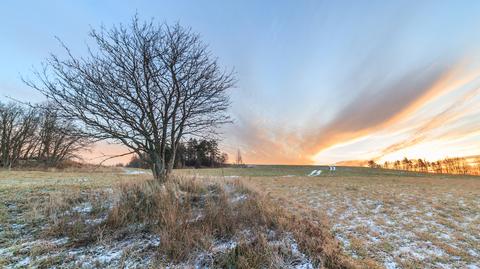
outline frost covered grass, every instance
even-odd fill
[[[95,171],[0,171],[0,268],[46,267],[121,268],[167,267],[172,268],[309,268],[325,267],[332,268],[480,268],[480,181],[478,177],[463,176],[433,175],[376,169],[338,167],[336,172],[328,172],[328,167],[288,166],[259,166],[251,168],[177,170],[175,179],[163,187],[151,182],[149,171],[127,172],[123,169],[102,169]],[[307,177],[311,172],[321,169],[322,173],[314,177]]]
[[[83,268],[142,268],[149,267],[190,268],[356,268],[357,264],[346,256],[326,225],[313,216],[308,217],[292,214],[275,204],[274,200],[238,178],[221,179],[217,178],[200,179],[189,176],[178,176],[163,186],[151,181],[149,173],[126,173],[122,170],[93,172],[77,171],[34,172],[28,171],[0,171],[0,268],[48,268],[52,267]]]
[[[464,176],[430,175],[375,169],[368,171],[358,168],[340,168],[337,174],[324,174],[318,177],[252,177],[251,181],[282,201],[286,208],[296,211],[302,209],[306,212],[311,210],[325,214],[337,239],[341,242],[344,250],[356,260],[375,263],[380,267],[393,268],[480,268],[480,178]],[[366,171],[356,175],[351,171]]]

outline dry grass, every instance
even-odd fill
[[[219,268],[290,268],[289,263],[292,254],[288,252],[288,247],[283,244],[272,246],[269,241],[285,240],[285,233],[291,233],[301,248],[319,265],[321,264],[327,268],[343,268],[354,267],[353,263],[343,255],[339,246],[327,229],[306,219],[300,219],[289,214],[281,208],[272,204],[272,200],[257,192],[253,191],[238,180],[226,183],[177,179],[163,185],[147,182],[142,184],[122,185],[119,205],[113,208],[107,219],[108,226],[116,229],[139,223],[145,224],[145,228],[158,234],[162,240],[160,251],[164,261],[181,262],[192,258],[190,254],[202,252],[214,248],[215,242],[239,242],[236,246],[226,253],[213,257],[211,263]]]
[[[143,225],[145,230],[158,234],[162,240],[161,254],[165,256],[165,261],[181,262],[190,259],[189,254],[211,248],[215,241],[230,241],[235,236],[247,230],[265,233],[269,230],[277,230],[278,224],[275,218],[276,213],[274,209],[262,203],[254,193],[249,193],[244,201],[234,202],[228,200],[238,199],[235,193],[227,193],[220,183],[200,183],[193,180],[172,180],[165,185],[160,185],[154,182],[148,182],[140,184],[128,184],[120,187],[120,198],[118,204],[110,211],[106,222],[107,226],[113,230],[139,224]]]
[[[480,179],[474,177],[440,176],[436,177],[428,176],[423,177],[403,175],[395,177],[389,176],[341,176],[341,170],[337,175],[316,177],[255,177],[250,180],[273,197],[284,197],[285,207],[291,210],[297,210],[302,207],[326,214],[334,233],[347,253],[357,260],[367,263],[375,261],[388,268],[455,267],[479,266],[480,254]]]
[[[334,173],[325,172],[319,177],[305,177],[312,170],[320,167],[280,167],[275,166],[241,169],[176,171],[176,179],[165,186],[150,183],[151,174],[129,174],[124,170],[92,171],[0,171],[0,267],[24,262],[29,257],[29,265],[80,267],[86,264],[92,267],[143,267],[147,264],[183,268],[194,265],[215,268],[293,268],[308,260],[312,265],[330,268],[360,268],[479,267],[480,253],[480,180],[476,177],[422,175],[413,173],[360,168],[340,168]],[[83,265],[77,257],[83,257]]]
[[[211,268],[292,268],[298,266],[322,266],[328,268],[355,268],[356,264],[346,256],[324,222],[318,222],[314,216],[307,217],[293,214],[275,204],[274,200],[239,180],[207,179],[193,179],[189,177],[176,177],[164,186],[148,180],[148,175],[128,175],[116,172],[57,172],[5,171],[0,174],[2,205],[0,209],[0,224],[3,229],[0,244],[0,264],[6,267],[24,264],[35,267],[49,267],[56,266],[77,267],[86,266],[115,268],[123,266],[144,267],[148,265],[181,267],[198,266],[207,266]]]

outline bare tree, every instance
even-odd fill
[[[380,166],[373,160],[369,160],[368,162],[368,166],[371,168],[377,168]]]
[[[0,163],[2,167],[9,168],[13,166],[23,157],[27,156],[32,150],[34,144],[32,140],[36,130],[37,122],[35,111],[31,109],[26,110],[19,105],[13,103],[5,104],[0,103]]]
[[[85,137],[72,122],[61,119],[57,114],[55,109],[49,104],[30,106],[12,103],[8,104],[4,104],[0,103],[0,165],[5,168],[13,167],[18,165],[20,161],[26,161],[31,162],[37,165],[56,166],[68,159],[75,158],[77,153],[81,150],[85,149],[90,145],[92,141],[89,137]]]
[[[147,155],[155,178],[161,181],[173,167],[177,148],[183,137],[199,135],[214,131],[217,126],[230,121],[226,111],[230,104],[227,90],[234,86],[233,74],[222,69],[197,34],[177,24],[170,26],[164,24],[158,25],[153,22],[142,23],[135,17],[129,26],[119,25],[109,29],[91,30],[90,35],[97,47],[88,49],[89,53],[86,57],[77,57],[62,43],[68,56],[65,60],[53,54],[48,60],[41,72],[35,72],[37,81],[26,81],[27,84],[43,93],[50,101],[60,108],[61,116],[84,124],[86,134],[97,139],[108,139],[125,145],[133,153],[140,155]],[[166,160],[167,147],[172,152]]]
[[[59,117],[57,110],[50,104],[46,104],[38,107],[40,111],[39,124],[37,138],[37,150],[36,157],[38,161],[49,167],[57,166],[65,160],[79,158],[78,153],[91,145],[93,141],[90,137],[86,136],[71,122]]]
[[[237,151],[236,161],[236,165],[238,166],[242,166],[243,164],[243,162],[241,152],[239,148]]]

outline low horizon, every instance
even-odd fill
[[[71,1],[46,0],[42,1],[4,1],[0,13],[0,159],[0,268],[155,268],[256,269],[457,268],[480,269],[480,57],[480,1],[424,0],[254,1],[137,0]]]

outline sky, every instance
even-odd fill
[[[237,150],[241,151],[244,162],[264,164],[321,164],[371,159],[381,162],[406,157],[434,160],[447,157],[480,155],[480,105],[480,1],[211,1],[8,1],[0,4],[0,100],[5,102],[11,99],[33,102],[44,100],[41,95],[23,84],[21,77],[28,78],[51,53],[63,55],[56,36],[70,47],[75,55],[85,55],[89,29],[129,22],[135,12],[142,19],[186,25],[199,34],[225,68],[234,68],[238,82],[236,87],[230,91],[232,105],[229,112],[235,122],[221,129],[222,148],[234,161]],[[103,156],[125,152],[121,146],[102,143],[83,155],[86,161],[95,162]],[[110,162],[123,162],[125,158]]]

